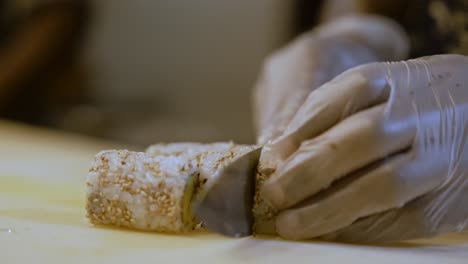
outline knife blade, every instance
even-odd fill
[[[230,237],[242,237],[251,235],[253,224],[252,208],[255,189],[255,175],[261,151],[261,146],[243,155],[220,171],[212,185],[207,187],[206,191],[199,198],[194,200],[192,206],[195,217],[204,224],[205,227],[212,231],[217,232]]]

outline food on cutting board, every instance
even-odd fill
[[[136,152],[125,150],[114,150],[102,151],[96,155],[87,178],[87,216],[93,224],[102,225],[113,225],[142,230],[175,233],[180,233],[192,230],[200,226],[200,222],[195,219],[191,211],[191,202],[199,194],[203,193],[204,188],[215,179],[218,172],[239,157],[255,148],[255,146],[243,145],[238,145],[231,143],[214,143],[210,144],[188,143],[173,143],[171,144],[158,144],[149,147],[146,152]]]

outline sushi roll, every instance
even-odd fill
[[[214,179],[219,171],[238,157],[254,148],[253,146],[239,145],[227,143],[200,144],[196,143],[175,143],[171,144],[159,144],[151,146],[144,152],[136,152],[125,150],[109,150],[98,153],[95,157],[87,179],[87,216],[94,225],[112,225],[141,230],[174,233],[180,233],[192,230],[202,224],[194,218],[191,209],[191,203],[197,193],[201,193],[208,182]]]

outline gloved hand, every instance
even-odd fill
[[[441,55],[394,63],[373,63],[353,68],[311,92],[280,137],[264,146],[264,158],[271,164],[278,164],[276,171],[261,189],[261,196],[274,208],[280,212],[276,220],[277,232],[283,237],[293,239],[323,238],[357,242],[382,242],[426,237],[447,232],[464,230],[468,223],[468,79],[468,57],[459,55]]]
[[[408,50],[408,41],[405,34],[401,28],[390,20],[374,16],[349,16],[327,23],[299,37],[289,45],[275,53],[266,60],[254,93],[255,118],[259,145],[275,138],[281,134],[291,119],[305,100],[310,92],[342,72],[350,68],[364,63],[385,60],[399,60],[405,58]]]

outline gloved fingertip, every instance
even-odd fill
[[[269,181],[264,184],[260,190],[260,195],[268,205],[274,209],[279,210],[283,209],[285,201],[286,195],[285,197],[285,192],[281,186],[275,182],[274,182]]]

